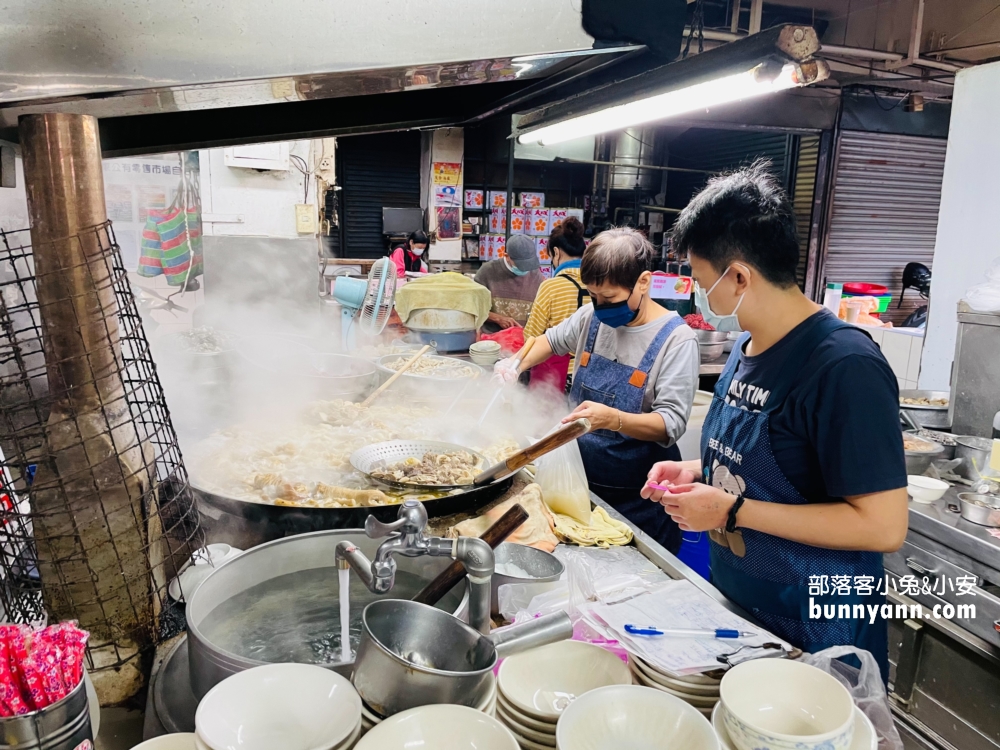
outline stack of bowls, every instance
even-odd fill
[[[700,357],[702,362],[708,362],[719,358],[723,355],[725,343],[727,342],[728,336],[728,332],[723,332],[703,330],[695,330],[700,350]]]
[[[492,717],[496,715],[497,697],[497,679],[490,674],[489,685],[484,696],[476,706],[474,710]],[[373,711],[362,702],[361,736],[364,736],[376,726],[387,720]]]
[[[556,746],[556,726],[564,710],[582,695],[601,687],[632,684],[628,666],[616,655],[598,646],[575,641],[565,641],[536,649],[505,659],[498,672],[497,718],[511,730],[523,750],[548,750]]]
[[[498,342],[490,340],[481,340],[469,346],[469,354],[470,358],[474,363],[487,368],[492,368],[493,364],[501,358],[501,347]]]
[[[201,750],[345,750],[352,749],[360,736],[362,721],[360,696],[347,679],[319,666],[303,664],[271,664],[240,672],[222,681],[206,694],[198,706],[195,718],[195,746]]]
[[[573,703],[560,718],[556,734],[556,747],[560,750],[605,750],[609,748],[676,748],[686,750],[720,750],[719,739],[708,720],[691,706],[672,696],[641,686],[611,686],[594,690]]]
[[[873,725],[854,703],[849,691],[833,676],[809,664],[783,659],[762,659],[743,663],[728,671],[720,684],[721,701],[711,718],[724,750],[755,750],[762,747],[771,750],[877,750],[877,737]]]
[[[635,682],[641,685],[655,689],[682,700],[695,708],[705,716],[710,716],[719,699],[720,687],[720,679],[701,674],[682,676],[671,675],[634,655],[630,654],[629,662]]]
[[[469,707],[445,704],[413,708],[390,717],[366,734],[356,746],[356,750],[412,750],[417,747],[426,750],[518,750],[518,744],[511,732],[494,718]]]

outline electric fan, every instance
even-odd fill
[[[344,351],[356,349],[356,328],[368,336],[377,336],[382,332],[392,311],[397,279],[396,267],[389,259],[382,257],[374,263],[369,273],[367,281],[348,277],[339,277],[335,280],[333,296],[342,305],[341,320],[341,334]]]

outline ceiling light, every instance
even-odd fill
[[[621,104],[542,127],[518,136],[521,144],[535,143],[550,145],[582,137],[621,129],[711,107],[752,98],[796,87],[809,82],[801,80],[801,71],[796,65],[789,63],[778,69],[776,65],[761,63],[746,71],[728,75],[656,95]]]

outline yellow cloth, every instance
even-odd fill
[[[463,311],[476,317],[476,328],[481,327],[486,320],[491,308],[491,293],[487,288],[456,272],[446,272],[427,276],[409,281],[396,292],[395,307],[401,321],[405,324],[411,313],[418,309],[446,309]]]
[[[560,272],[556,277],[543,281],[539,288],[524,332],[525,338],[541,336],[548,329],[556,326],[571,316],[578,309],[579,289],[570,281],[561,277],[568,276],[582,286],[579,268],[570,268]],[[582,304],[589,304],[590,298],[585,293]]]
[[[622,546],[631,542],[633,535],[628,526],[611,518],[604,509],[598,506],[593,510],[590,525],[584,525],[569,516],[553,513],[556,535],[563,541],[581,546],[594,546],[605,548],[612,546]]]

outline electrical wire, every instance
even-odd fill
[[[290,161],[295,167],[304,177],[304,199],[303,203],[308,204],[309,186],[309,182],[313,173],[308,167],[307,162],[301,157],[295,154],[289,154]]]

